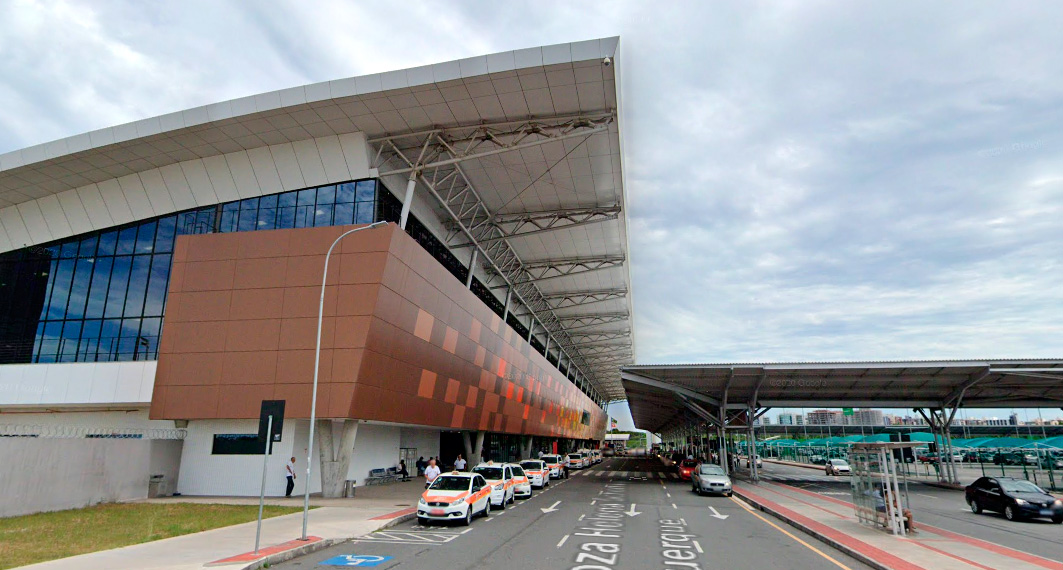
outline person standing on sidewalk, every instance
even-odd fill
[[[464,472],[467,464],[460,453],[456,459],[454,465],[455,470]]]
[[[285,465],[286,487],[285,497],[290,497],[293,491],[295,485],[294,481],[296,477],[295,472],[295,463],[296,459],[295,457],[291,457],[289,462]]]
[[[428,488],[440,474],[440,470],[436,463],[436,459],[430,459],[424,473],[426,479],[426,483],[425,487]]]

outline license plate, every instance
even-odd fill
[[[445,514],[445,511],[442,509],[431,509],[429,512],[430,515],[435,516],[441,516]]]
[[[1052,516],[1054,512],[1050,509],[1041,509],[1040,511],[1040,515],[1043,516]]]

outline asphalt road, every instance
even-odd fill
[[[367,555],[391,558],[370,567],[382,569],[491,569],[524,570],[559,569],[603,570],[789,568],[794,570],[837,568],[828,557],[844,568],[862,570],[868,567],[763,514],[749,511],[736,500],[724,497],[700,497],[692,493],[689,483],[670,480],[657,459],[613,458],[589,469],[575,472],[567,481],[554,481],[546,491],[536,491],[534,497],[475,521],[470,527],[440,526],[422,527],[412,521],[276,566],[282,569],[328,568],[319,562],[341,555]]]
[[[1010,522],[1001,515],[987,511],[982,514],[973,514],[965,503],[963,491],[955,491],[918,483],[909,483],[910,506],[916,525],[921,522],[940,528],[998,544],[1054,560],[1063,560],[1063,525],[1057,525],[1046,519]],[[843,500],[850,501],[850,482],[847,476],[830,477],[821,471],[766,462],[760,473],[763,478],[776,481]]]

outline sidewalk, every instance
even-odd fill
[[[916,522],[917,532],[906,537],[896,537],[886,531],[868,527],[857,522],[852,505],[848,502],[779,483],[763,482],[756,486],[743,482],[734,487],[735,494],[756,507],[876,568],[895,570],[967,570],[1001,568],[1012,570],[1063,570],[1063,563],[1058,562]]]
[[[200,570],[210,563],[254,551],[256,521],[238,525],[109,550],[92,553],[21,567],[28,570]],[[326,499],[311,497],[312,509],[309,514],[308,535],[322,539],[311,545],[297,543],[304,548],[315,550],[413,518],[417,501],[423,490],[423,482],[416,479],[410,482],[356,488],[356,497],[345,499]],[[302,512],[263,520],[261,549],[299,539],[302,534]],[[182,502],[258,505],[258,498],[236,497],[192,497],[182,496],[147,500],[152,503]],[[266,498],[267,505],[302,506],[303,497],[281,498]],[[231,570],[258,567],[264,560],[260,559],[255,563],[240,562],[210,567]],[[271,564],[291,557],[290,549],[268,558]]]

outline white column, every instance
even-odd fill
[[[400,217],[400,228],[405,230],[414,194],[416,183],[417,172],[413,170],[410,174],[403,202]]]

